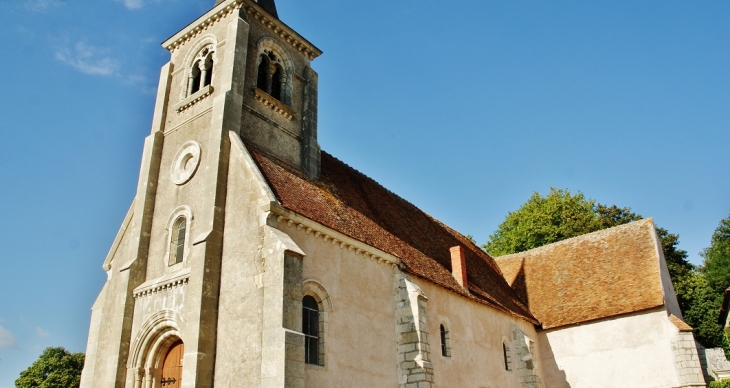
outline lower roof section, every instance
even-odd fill
[[[586,322],[649,309],[665,305],[659,264],[661,247],[657,246],[658,241],[652,219],[646,219],[558,242],[524,252],[495,258],[508,282],[545,329]]]

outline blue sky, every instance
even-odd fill
[[[322,148],[368,175],[436,217],[483,243],[509,212],[518,208],[535,190],[545,194],[551,186],[578,191],[603,203],[629,207],[680,236],[680,245],[696,264],[718,222],[730,214],[730,22],[730,2],[624,1],[605,2],[563,1],[401,1],[277,0],[281,18],[325,52],[313,65],[320,75],[319,131]],[[0,30],[3,59],[0,63],[0,127],[4,140],[0,147],[0,387],[9,386],[46,346],[63,346],[73,351],[84,351],[92,303],[106,278],[101,265],[134,194],[144,138],[149,132],[159,69],[169,57],[159,44],[212,6],[214,0],[20,0],[0,2]]]

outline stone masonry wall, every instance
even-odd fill
[[[677,373],[680,381],[681,387],[704,387],[705,383],[703,375],[700,361],[695,344],[694,338],[691,332],[680,332],[672,345]]]
[[[541,388],[541,382],[539,377],[536,372],[536,358],[534,352],[534,341],[523,332],[518,327],[514,326],[512,332],[512,346],[517,357],[513,362],[519,375],[521,388]]]
[[[427,309],[427,299],[419,287],[406,275],[399,273],[395,277],[395,294],[398,343],[398,358],[400,382],[399,387],[404,388],[433,388],[433,367],[430,360],[430,351]]]

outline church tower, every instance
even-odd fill
[[[317,140],[317,74],[309,65],[322,52],[279,19],[274,0],[217,0],[213,8],[163,43],[172,57],[162,68],[150,134],[145,140],[137,193],[103,266],[109,277],[93,307],[86,359],[81,388],[193,388],[246,386],[303,387],[304,347],[301,335],[301,314],[287,315],[301,299],[301,253],[267,229],[262,209],[276,200],[252,162],[246,148],[251,147],[295,168],[308,180],[317,180],[320,174],[320,150]]]

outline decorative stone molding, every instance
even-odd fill
[[[274,18],[269,14],[261,9],[258,5],[243,3],[242,6],[246,12],[276,35],[286,42],[292,47],[304,54],[310,60],[312,60],[321,54],[321,51],[286,26],[280,21]]]
[[[312,60],[323,53],[322,52],[298,34],[292,30],[282,22],[269,15],[264,9],[252,2],[245,0],[229,0],[220,4],[193,23],[194,27],[182,31],[172,37],[162,44],[169,52],[173,52],[187,42],[193,39],[200,34],[222,19],[238,10],[243,8],[252,18],[258,21],[269,30],[295,49],[301,52],[308,58]]]
[[[401,261],[399,258],[377,249],[318,223],[284,208],[273,202],[264,207],[264,211],[270,213],[274,216],[272,219],[276,224],[288,227],[294,227],[299,231],[304,230],[306,234],[330,243],[334,246],[338,246],[342,249],[346,249],[373,261],[395,267],[400,267]]]
[[[237,0],[222,4],[214,8],[194,22],[190,25],[195,25],[195,27],[181,31],[163,43],[163,46],[172,53],[186,43],[193,39],[224,18],[241,8],[243,0]]]
[[[180,287],[182,287],[188,284],[190,276],[190,270],[186,269],[172,277],[165,276],[144,283],[133,291],[133,295],[134,299],[138,299],[158,293],[168,291]]]
[[[280,114],[289,120],[292,120],[296,112],[290,108],[264,91],[258,88],[254,88],[254,95],[256,100],[260,102],[277,113]]]
[[[150,317],[141,327],[137,333],[130,347],[130,352],[127,365],[128,368],[155,368],[159,357],[160,351],[165,345],[175,341],[177,338],[182,339],[180,332],[180,324],[182,320],[181,316],[176,312],[171,310],[161,310]]]
[[[195,93],[189,96],[183,100],[175,106],[175,110],[180,113],[204,99],[208,96],[212,94],[214,90],[212,86],[208,85],[199,90]]]

